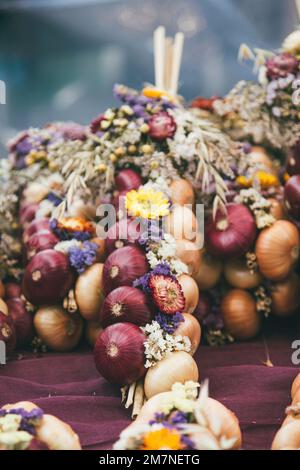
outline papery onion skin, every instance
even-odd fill
[[[28,204],[24,209],[20,211],[20,218],[19,216],[20,225],[23,226],[27,225],[31,222],[32,222],[35,217],[37,211],[39,207],[39,204]]]
[[[27,345],[33,337],[33,318],[31,313],[26,309],[25,304],[21,299],[14,298],[7,301],[7,305],[9,310],[9,314],[13,321],[16,332],[17,342],[17,346],[20,347]]]
[[[73,282],[73,277],[70,268],[68,259],[66,255],[60,252],[53,250],[46,250],[36,254],[27,266],[24,274],[22,286],[22,291],[28,301],[34,305],[43,305],[61,301],[65,297],[72,286]]]
[[[145,359],[144,350],[144,344],[146,337],[139,327],[130,323],[117,323],[108,327],[100,333],[97,339],[94,350],[94,357],[96,366],[100,374],[111,383],[121,384],[119,385],[131,384],[140,378],[145,374],[146,370],[144,366]]]
[[[193,276],[197,283],[200,290],[207,290],[213,288],[218,282],[221,276],[223,268],[223,265],[221,260],[212,256],[212,255],[205,250],[201,250],[201,257],[198,270]]]
[[[109,255],[104,265],[104,284],[105,292],[108,293],[118,287],[125,285],[132,285],[133,281],[147,273],[149,266],[145,255],[140,248],[133,246],[126,246],[118,249]]]
[[[277,316],[287,316],[295,314],[299,310],[300,304],[300,277],[296,273],[292,273],[288,278],[283,281],[276,283],[272,284],[271,291],[272,309],[272,313]]]
[[[48,414],[44,414],[41,423],[37,428],[37,433],[36,438],[45,443],[50,450],[81,450],[80,442],[78,436],[70,426],[56,417]]]
[[[199,323],[197,319],[192,315],[188,313],[183,313],[184,321],[180,323],[178,327],[173,334],[177,335],[186,336],[190,339],[191,343],[191,350],[189,354],[194,355],[197,350],[200,343],[201,337],[201,328]]]
[[[281,220],[285,218],[286,216],[284,208],[282,202],[275,198],[268,198],[268,200],[271,205],[270,210],[270,214],[277,220]]]
[[[211,252],[212,255],[227,258],[244,254],[251,246],[254,242],[256,237],[256,224],[253,216],[247,207],[241,204],[230,203],[226,206],[227,212],[227,216],[219,211],[216,216],[215,221],[212,217],[205,223],[205,241],[207,249]]]
[[[86,320],[90,321],[97,320],[104,298],[103,275],[103,271],[104,265],[101,263],[95,263],[84,271],[77,279],[75,287],[75,297],[80,313]]]
[[[49,219],[47,218],[44,218],[40,219],[34,219],[25,229],[23,235],[23,241],[26,243],[33,234],[42,230],[50,230],[49,225]]]
[[[105,242],[105,250],[108,255],[117,249],[129,245],[135,245],[139,239],[140,233],[140,228],[138,224],[133,220],[126,218],[124,218],[114,224],[107,232]]]
[[[187,265],[189,273],[191,276],[195,277],[200,268],[201,262],[201,253],[199,249],[196,244],[187,240],[176,240],[176,255],[181,261]]]
[[[241,341],[250,339],[256,336],[260,330],[261,324],[261,319],[256,307],[256,303],[253,297],[246,291],[239,289],[231,289],[223,298],[221,304],[221,309],[226,331],[236,339]]]
[[[37,333],[45,345],[55,351],[60,352],[69,351],[76,347],[79,342],[82,333],[83,323],[82,318],[77,314],[69,314],[64,309],[59,306],[47,306],[39,308],[34,317],[34,325]]]
[[[259,268],[262,274],[268,279],[275,281],[280,281],[286,278],[292,271],[299,257],[299,242],[300,242],[298,230],[294,224],[288,221],[282,220],[277,220],[272,226],[261,231],[256,243],[255,252]]]
[[[117,190],[120,191],[127,191],[135,189],[137,189],[141,186],[142,182],[140,175],[138,173],[131,169],[124,169],[119,172],[115,178],[115,182]]]
[[[43,230],[37,232],[30,236],[26,244],[27,259],[30,260],[38,253],[45,250],[49,249],[53,249],[59,240],[53,233],[47,230]]]
[[[296,393],[296,392],[300,387],[300,373],[298,373],[298,374],[295,378],[292,385],[291,390],[291,398],[293,399]]]
[[[178,204],[182,205],[189,204],[194,204],[195,200],[194,192],[192,184],[188,181],[188,180],[180,178],[182,179],[177,179],[172,182],[170,186],[171,194],[171,199],[173,204]]]
[[[101,324],[104,328],[111,324],[123,322],[129,322],[139,326],[143,326],[151,322],[152,314],[146,295],[141,290],[131,286],[122,286],[115,289],[108,294],[103,303],[99,318]]]
[[[1,311],[0,312],[0,341],[4,342],[5,344],[6,350],[6,354],[9,356],[14,350],[16,346],[16,333],[12,318]]]
[[[93,348],[95,344],[98,336],[103,330],[102,326],[101,326],[99,321],[88,321],[86,325],[85,336],[86,339],[88,343]]]
[[[187,240],[191,242],[196,242],[201,249],[203,242],[203,236],[199,232],[199,228],[197,220],[192,210],[192,208],[186,205],[184,206],[176,204],[172,209],[172,210],[165,220],[165,228],[168,234],[169,233],[174,237],[176,241],[181,239]]]
[[[300,420],[294,420],[280,428],[275,437],[272,444],[272,450],[282,450],[284,449],[295,450],[299,449],[300,445]]]
[[[5,284],[5,298],[7,299],[16,298],[20,298],[21,296],[21,287],[19,284],[11,282],[9,282]]]
[[[262,284],[263,278],[259,271],[252,271],[247,267],[246,258],[234,258],[227,261],[224,267],[224,274],[227,281],[231,286],[242,289],[252,289]]]
[[[284,196],[285,206],[289,214],[294,218],[299,221],[300,219],[300,174],[292,176],[285,185],[284,190]]]
[[[198,382],[199,374],[197,364],[189,353],[182,351],[177,351],[170,354],[157,363],[157,364],[149,369],[145,377],[144,387],[146,398],[148,399],[157,394],[171,390],[173,384],[177,382],[184,383],[187,381],[191,381]]]
[[[199,299],[199,289],[196,282],[193,278],[186,274],[183,274],[178,277],[178,282],[180,283],[185,299],[185,312],[188,313],[193,313],[195,310],[197,306]]]

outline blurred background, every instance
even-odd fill
[[[240,43],[245,42],[250,46],[268,49],[278,49],[282,40],[299,22],[294,0],[0,0],[0,79],[6,82],[6,104],[0,104],[0,155],[5,155],[5,141],[18,130],[31,126],[39,126],[51,120],[74,120],[85,124],[109,105],[113,105],[112,86],[117,82],[140,88],[144,81],[153,82],[153,65],[152,32],[160,24],[165,26],[168,34],[174,34],[180,29],[186,36],[180,86],[180,93],[188,100],[198,95],[223,95],[239,80],[255,78],[250,65],[242,65],[237,62],[237,54]]]

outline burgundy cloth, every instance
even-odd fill
[[[21,357],[13,359],[6,365],[0,366],[0,405],[21,400],[29,400],[34,402],[46,412],[53,414],[69,423],[79,435],[84,449],[110,449],[120,432],[130,421],[129,412],[122,407],[118,388],[110,385],[99,375],[95,368],[92,354],[89,350],[62,354],[48,353],[38,358],[27,352]],[[283,419],[285,407],[290,403],[290,390],[292,381],[300,369],[291,363],[291,339],[284,335],[280,337],[271,337],[266,340],[274,367],[267,367],[261,363],[266,359],[265,345],[262,339],[244,343],[237,343],[219,347],[201,346],[196,355],[201,380],[207,377],[210,382],[210,394],[236,413],[240,421],[243,435],[243,449],[269,449],[273,438]]]

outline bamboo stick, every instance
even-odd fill
[[[177,95],[179,76],[181,62],[184,42],[184,34],[180,32],[178,32],[175,37],[174,46],[173,60],[171,78],[171,85],[170,90],[171,94],[175,96]]]
[[[155,86],[160,89],[163,89],[164,81],[164,73],[165,51],[165,29],[163,26],[159,26],[154,32],[154,51],[155,73]]]

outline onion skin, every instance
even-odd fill
[[[295,378],[292,385],[291,390],[291,398],[293,399],[295,395],[297,390],[300,388],[300,372]]]
[[[286,214],[282,203],[277,199],[275,198],[268,198],[268,200],[271,204],[270,210],[270,214],[277,220],[280,220],[285,219]]]
[[[53,233],[47,230],[44,230],[37,232],[30,236],[29,240],[27,241],[26,246],[27,259],[30,260],[39,252],[49,249],[53,249],[59,240]]]
[[[6,294],[5,291],[5,287],[2,281],[0,279],[0,298],[5,298]]]
[[[146,370],[144,366],[145,357],[144,352],[144,344],[146,337],[139,327],[130,323],[117,323],[108,327],[100,333],[97,339],[94,350],[94,357],[96,366],[100,374],[111,383],[121,384],[119,385],[131,384],[140,378],[145,374]]]
[[[36,219],[31,222],[25,229],[23,235],[23,240],[25,244],[33,234],[43,230],[50,230],[49,223],[49,219],[47,218],[44,218],[40,219]]]
[[[164,222],[166,226],[165,229],[169,233],[174,237],[176,241],[184,239],[193,242],[201,243],[201,248],[202,246],[203,238],[199,231],[198,223],[196,217],[190,207],[186,206],[176,205],[170,213],[166,218]]]
[[[78,278],[75,287],[75,297],[80,313],[86,320],[90,321],[97,320],[104,298],[103,287],[103,271],[104,265],[101,263],[95,263],[87,269]]]
[[[200,290],[208,290],[214,287],[218,282],[221,276],[223,268],[222,260],[212,257],[206,250],[201,250],[201,259],[198,270],[194,276]]]
[[[178,351],[170,354],[155,365],[149,369],[145,377],[144,387],[146,398],[148,399],[157,394],[171,390],[173,384],[177,382],[184,383],[190,380],[198,383],[199,375],[197,364],[189,353],[182,351]]]
[[[176,255],[181,261],[187,265],[189,272],[191,276],[195,277],[196,273],[199,271],[201,263],[201,253],[196,244],[187,240],[176,240]]]
[[[122,169],[117,175],[115,179],[115,181],[116,187],[118,191],[127,191],[135,189],[137,189],[141,186],[142,182],[140,175],[138,173],[131,169]]]
[[[250,271],[247,266],[246,260],[245,258],[237,259],[233,258],[233,259],[227,261],[224,267],[224,274],[227,281],[231,286],[242,289],[252,289],[259,286],[262,282],[263,278],[259,271]]]
[[[104,301],[100,313],[100,323],[104,328],[114,323],[129,322],[139,326],[143,326],[151,322],[152,314],[146,295],[141,290],[131,286],[122,286],[110,292]]]
[[[65,297],[72,286],[73,282],[73,277],[70,268],[68,259],[66,255],[60,252],[53,250],[46,250],[36,254],[27,266],[25,270],[22,287],[22,291],[28,301],[34,305],[43,305],[61,301]]]
[[[277,316],[288,316],[293,314],[297,312],[300,306],[300,298],[299,294],[300,290],[300,277],[296,273],[292,273],[286,280],[273,284],[271,289],[272,309],[272,313]]]
[[[103,262],[105,258],[105,240],[102,239],[97,237],[98,238],[93,238],[89,241],[97,244],[98,248],[97,252],[96,253],[96,260],[99,262]]]
[[[189,337],[191,344],[191,350],[189,354],[194,355],[197,350],[200,343],[201,337],[201,328],[199,323],[197,319],[192,315],[188,313],[183,313],[184,322],[180,323],[174,334]]]
[[[128,285],[128,286],[132,285],[133,281],[147,273],[149,266],[145,255],[140,248],[132,246],[128,246],[118,249],[109,255],[104,265],[104,270],[103,274],[104,278],[104,288],[106,293],[110,292],[114,289],[121,286]]]
[[[6,348],[6,352],[8,356],[13,352],[16,346],[16,333],[14,325],[11,316],[4,314],[1,310],[0,313],[0,341],[4,341]]]
[[[193,205],[195,201],[194,191],[192,185],[188,180],[184,179],[177,179],[172,182],[170,186],[171,194],[171,200],[173,204],[177,204],[182,205],[189,204]]]
[[[34,325],[38,335],[46,346],[47,346],[53,350],[59,352],[69,351],[76,347],[79,342],[81,336],[83,325],[82,318],[76,314],[71,315],[65,311],[59,306],[46,306],[40,308],[34,316]]]
[[[8,307],[6,302],[4,302],[0,297],[0,312],[5,313],[3,314],[8,315]]]
[[[77,435],[69,425],[52,415],[44,414],[40,424],[37,428],[36,438],[46,444],[49,450],[81,450],[81,447],[78,435]]]
[[[14,298],[16,299],[9,299],[7,302],[9,313],[13,321],[16,332],[17,342],[17,346],[20,347],[27,345],[31,341],[33,337],[33,318],[31,313],[27,311],[24,302],[20,299]]]
[[[88,343],[93,348],[96,342],[97,338],[103,329],[99,321],[89,321],[86,326],[85,337]]]
[[[259,314],[257,311],[255,301],[251,295],[246,291],[238,289],[232,289],[223,297],[221,304],[221,310],[226,330],[237,340],[247,340],[256,336],[260,330],[261,324],[261,319]]]
[[[231,203],[226,206],[227,212],[227,216],[219,211],[216,216],[215,220],[211,217],[207,222],[205,226],[205,240],[207,249],[213,255],[227,258],[244,254],[251,247],[255,240],[256,236],[256,224],[254,218],[248,208],[242,204]]]
[[[285,206],[289,214],[295,219],[299,221],[300,219],[300,174],[292,176],[285,185],[284,190],[284,198]]]
[[[183,274],[179,276],[178,280],[181,286],[185,299],[185,312],[188,313],[193,313],[195,310],[198,304],[199,298],[199,290],[197,284],[193,278],[186,274]]]
[[[278,220],[270,227],[263,230],[260,234],[257,240],[255,249],[258,265],[261,272],[266,278],[275,281],[280,281],[286,278],[292,271],[299,257],[299,235],[298,230],[294,224],[288,221],[282,220]]]
[[[31,222],[32,222],[39,207],[39,204],[35,203],[37,204],[31,204],[27,205],[24,209],[20,211],[20,218],[19,216],[20,225],[23,226],[27,225]]]
[[[134,245],[136,244],[140,234],[140,227],[136,222],[125,217],[125,218],[115,223],[107,232],[107,236],[105,240],[105,250],[108,255],[117,249],[129,245]]]
[[[21,291],[21,287],[19,284],[11,282],[10,282],[5,285],[5,298],[7,299],[16,298],[20,298],[22,293]]]
[[[295,450],[299,449],[300,445],[300,420],[294,420],[280,428],[275,437],[272,444],[272,450],[282,450],[284,449]]]
[[[300,402],[300,387],[298,387],[293,397],[292,404],[293,405],[299,404]]]

